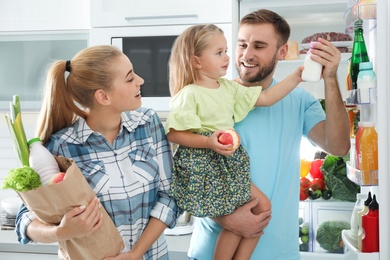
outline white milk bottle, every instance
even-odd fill
[[[358,243],[358,227],[359,229],[358,220],[358,212],[362,210],[364,207],[364,203],[363,203],[367,196],[367,194],[359,193],[355,195],[357,199],[354,207],[352,213],[350,222],[351,228],[351,237],[352,241],[351,241],[357,249]]]
[[[43,186],[44,185],[48,184],[51,178],[56,174],[60,172],[60,170],[57,162],[53,156],[42,144],[40,138],[34,138],[30,140],[29,139],[28,144],[30,151],[29,161],[30,167],[34,169],[40,176],[41,181]]]
[[[313,44],[311,41],[310,46],[310,50],[308,51],[304,60],[304,68],[302,72],[302,80],[305,81],[312,82],[316,82],[320,80],[321,78],[322,70],[323,66],[319,63],[311,59],[311,51]]]

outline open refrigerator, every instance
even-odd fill
[[[351,244],[347,236],[343,235],[344,253],[335,254],[324,251],[312,237],[309,252],[301,252],[301,260],[315,259],[322,260],[338,259],[349,260],[390,260],[390,248],[387,243],[390,239],[390,204],[387,192],[390,188],[389,166],[390,158],[390,108],[389,104],[390,96],[389,88],[390,56],[388,44],[390,42],[389,23],[390,5],[388,0],[325,0],[321,1],[301,0],[292,1],[284,0],[276,0],[261,4],[254,0],[240,0],[240,17],[252,11],[262,8],[273,10],[283,16],[290,24],[292,31],[290,39],[300,42],[305,37],[314,33],[330,31],[349,33],[353,37],[353,24],[358,19],[363,19],[364,36],[371,62],[373,62],[374,68],[377,78],[377,88],[371,92],[374,97],[369,105],[356,104],[359,108],[369,107],[370,115],[375,124],[378,135],[378,160],[379,164],[378,177],[378,186],[361,186],[361,192],[366,194],[370,191],[376,195],[379,205],[380,239],[380,253],[362,253]],[[332,200],[326,201],[304,201],[300,203],[299,213],[301,218],[311,223],[310,233],[314,236],[320,224],[329,220],[335,220],[350,221],[353,208],[355,203]],[[342,53],[338,74],[341,93],[345,101],[358,93],[346,90],[345,78],[348,71],[348,60],[352,53]],[[279,61],[274,78],[281,79],[298,66],[303,64],[303,56],[296,60]],[[324,91],[323,80],[318,83],[303,83],[299,85],[313,94],[318,99],[324,99]],[[359,184],[358,178],[359,172],[352,168],[348,168],[348,173],[351,180]]]

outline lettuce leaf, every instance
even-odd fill
[[[23,166],[18,168],[12,169],[10,169],[7,176],[3,179],[2,189],[12,189],[16,191],[17,192],[22,192],[35,189],[41,186],[42,185],[39,174],[32,169],[31,167],[27,166]]]
[[[354,183],[348,178],[346,170],[346,159],[348,158],[334,156],[332,155],[327,155],[322,166],[321,165],[321,170],[323,173],[327,188],[332,192],[332,197],[337,200],[355,202],[356,200],[356,194],[360,192],[360,186]]]

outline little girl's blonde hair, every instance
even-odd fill
[[[223,34],[223,32],[220,28],[213,24],[203,24],[199,25],[195,25],[188,28],[176,39],[173,45],[169,62],[169,84],[171,97],[175,95],[188,84],[192,84],[197,80],[198,76],[196,69],[193,65],[195,61],[195,56],[201,56],[206,47],[208,46],[210,38],[218,34]]]

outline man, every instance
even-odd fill
[[[262,236],[251,259],[258,260],[300,260],[298,239],[300,143],[302,136],[306,136],[314,143],[329,153],[341,156],[346,154],[349,150],[350,146],[348,117],[341,96],[337,79],[337,70],[341,56],[339,51],[332,44],[322,39],[318,39],[317,50],[313,50],[313,60],[317,61],[324,66],[322,76],[325,85],[326,117],[318,100],[301,88],[296,88],[286,97],[271,107],[259,107],[252,110],[246,118],[235,126],[241,137],[242,144],[249,154],[251,159],[251,175],[253,183],[259,187],[269,198],[272,204],[272,219],[270,212],[265,212],[256,216],[251,213],[250,209],[256,205],[258,201],[252,201],[239,208],[231,215],[220,217],[214,220],[208,218],[198,219],[192,237],[188,255],[191,259],[206,260],[212,259],[215,242],[221,228],[215,221],[226,228],[246,237]],[[278,60],[283,60],[288,51],[287,42],[290,35],[290,27],[284,19],[275,13],[268,10],[258,10],[243,17],[240,24],[236,49],[236,65],[239,75],[236,81],[248,87],[258,85],[262,85],[265,92],[276,83],[273,76]]]

